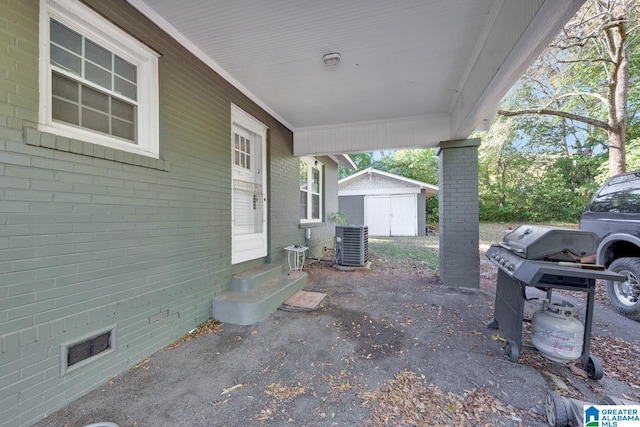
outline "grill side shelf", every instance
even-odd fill
[[[617,281],[624,281],[626,277],[608,270],[597,270],[583,269],[572,267],[561,266],[556,263],[541,261],[529,261],[521,264],[517,270],[513,272],[513,277],[533,287],[542,280],[544,275],[558,278],[567,277],[593,279],[599,279]]]

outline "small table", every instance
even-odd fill
[[[290,245],[283,248],[288,252],[288,262],[290,270],[295,271],[299,271],[303,269],[306,256],[306,252],[309,248],[305,246],[294,245]]]

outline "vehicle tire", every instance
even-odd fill
[[[633,320],[640,321],[640,258],[632,257],[626,257],[614,260],[608,268],[612,271],[626,276],[626,281],[622,282],[607,281],[606,286],[608,297],[614,309],[621,314]]]

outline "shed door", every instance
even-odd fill
[[[368,234],[371,236],[391,236],[390,217],[391,211],[390,202],[391,198],[387,196],[369,196],[364,199],[366,204],[365,209],[366,224],[368,227]]]
[[[372,196],[367,196],[365,200],[365,208],[366,224],[368,228],[369,235],[374,236],[413,236],[417,235],[417,208],[415,195]]]
[[[390,217],[390,222],[391,236],[417,236],[417,214],[416,195],[404,195],[402,196],[392,196],[390,204],[391,208]]]

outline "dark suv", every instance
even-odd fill
[[[580,222],[580,229],[595,232],[600,240],[596,256],[596,263],[605,266],[609,269],[626,276],[627,280],[623,282],[607,281],[606,287],[609,298],[615,310],[629,318],[640,321],[640,170],[611,177],[595,194],[583,212]]]

